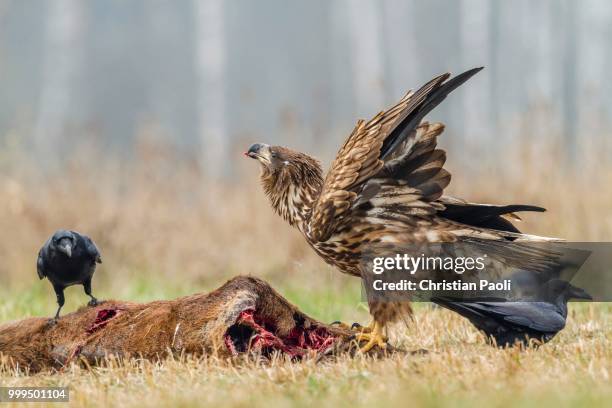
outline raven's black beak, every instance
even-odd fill
[[[64,253],[69,259],[70,257],[71,259],[73,246],[71,240],[68,238],[64,238],[59,241],[58,249],[59,251]]]
[[[592,296],[583,289],[572,285],[570,285],[569,292],[569,298],[580,299],[589,300],[593,300]]]
[[[72,245],[68,243],[67,244],[61,245],[60,244],[59,250],[63,252],[69,257],[67,258],[71,258],[72,254]]]

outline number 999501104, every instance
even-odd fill
[[[69,389],[66,387],[0,387],[0,402],[69,402]]]

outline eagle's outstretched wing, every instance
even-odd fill
[[[353,208],[364,205],[374,198],[381,199],[392,194],[396,203],[420,202],[417,207],[428,207],[424,203],[433,201],[441,196],[442,190],[450,182],[450,174],[442,169],[445,159],[445,152],[435,149],[436,137],[443,131],[443,125],[421,123],[422,118],[442,101],[447,95],[483,68],[475,68],[449,80],[450,74],[443,74],[431,80],[416,92],[410,92],[390,109],[377,115],[368,122],[360,120],[338,153],[326,177],[320,194],[314,205],[308,232],[313,241],[327,241],[345,217]]]

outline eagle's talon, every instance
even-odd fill
[[[382,332],[382,327],[379,323],[375,322],[371,325],[371,330],[368,332],[362,332],[354,336],[354,339],[359,343],[364,341],[367,343],[363,346],[359,348],[361,353],[366,353],[376,346],[383,350],[386,350],[388,338]]]
[[[92,297],[92,299],[88,302],[88,306],[90,307],[94,307],[100,304],[98,300],[97,299]]]
[[[359,334],[354,337],[358,342],[367,341],[367,342],[364,346],[360,347],[360,353],[366,353],[376,346],[383,350],[385,350],[387,346],[387,340],[385,336],[379,335],[375,335],[368,333],[362,333],[364,334]]]

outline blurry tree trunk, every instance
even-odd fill
[[[444,32],[440,46],[441,53],[445,56],[444,66],[441,66],[438,72],[448,71],[455,75],[461,73],[463,69],[473,68],[472,62],[464,62],[464,57],[462,47],[462,37],[461,2],[457,1],[446,2],[438,0],[437,5],[440,13],[447,13],[450,17],[441,21],[444,27]],[[450,135],[461,135],[463,139],[465,134],[464,105],[459,99],[455,99],[455,102],[443,103],[438,109],[439,115],[447,114],[449,127],[447,131]],[[458,137],[449,137],[446,142],[449,149],[459,150],[464,144]],[[473,88],[475,83],[471,83],[469,87]],[[435,120],[436,116],[432,116],[431,120]],[[432,26],[435,26],[435,22],[432,22]],[[461,93],[465,95],[465,90]]]
[[[606,79],[612,70],[612,48],[609,43],[612,36],[612,2],[605,0],[586,0],[583,4],[577,25],[579,27],[581,40],[577,58],[578,62],[579,94],[579,129],[580,145],[588,150],[580,153],[587,154],[597,152],[603,154],[612,155],[612,140],[609,136],[609,130],[612,123],[612,83]],[[599,163],[596,159],[587,162]],[[584,165],[587,161],[581,161]]]
[[[499,52],[501,27],[500,26],[500,5],[498,1],[493,1],[489,3],[489,47],[488,53],[489,57],[489,68],[491,80],[489,90],[490,112],[491,127],[497,136],[500,132],[500,123],[499,86],[498,86],[500,66],[500,57]]]
[[[67,121],[74,112],[70,112],[71,103],[76,95],[76,84],[82,61],[82,48],[84,7],[85,3],[79,0],[56,0],[48,3],[46,19],[46,33],[44,45],[44,60],[42,80],[42,87],[34,135],[35,150],[38,154],[37,158],[47,164],[52,164],[58,157],[66,128]]]
[[[202,164],[202,168],[211,179],[217,179],[226,175],[229,169],[228,163],[229,143],[226,124],[225,63],[226,65],[224,10],[223,0],[193,0],[196,22],[196,48],[195,53],[196,69],[199,82],[198,87],[198,115]]]
[[[566,0],[563,5],[563,28],[564,42],[562,66],[563,72],[563,107],[562,111],[563,119],[563,131],[566,149],[569,154],[569,158],[573,162],[576,156],[577,143],[576,143],[578,127],[577,125],[578,119],[577,111],[578,107],[577,102],[577,59],[578,27],[576,23],[578,18],[579,9],[575,0]]]
[[[422,63],[418,51],[418,34],[415,28],[415,4],[416,0],[387,0],[383,3],[383,37],[385,44],[384,50],[385,80],[385,86],[386,92],[394,102],[404,95],[409,90],[418,86],[420,67]]]
[[[0,23],[4,23],[11,1],[9,0],[0,0]]]
[[[382,36],[382,15],[381,4],[374,0],[343,0],[344,9],[347,14],[348,34],[355,103],[355,107],[358,115],[368,119],[384,107],[384,71],[383,67],[384,51],[384,42]]]
[[[329,9],[330,41],[329,48],[329,59],[331,79],[331,108],[332,127],[330,132],[334,137],[330,138],[321,149],[329,155],[326,159],[332,160],[338,144],[336,139],[340,139],[352,130],[351,126],[355,118],[355,101],[353,85],[351,60],[352,53],[349,48],[350,34],[347,29],[346,16],[346,2],[342,1],[328,1]]]
[[[482,150],[485,145],[489,149],[497,148],[496,138],[492,137],[493,131],[491,119],[492,113],[490,88],[492,80],[492,70],[486,65],[491,57],[489,16],[492,3],[487,0],[464,0],[461,5],[461,42],[462,58],[464,62],[462,69],[481,66],[485,67],[470,84],[461,90],[462,103],[457,103],[458,108],[462,111],[464,130],[462,136],[464,149],[459,149],[464,151],[466,166],[476,166],[474,161],[468,158],[479,154],[486,153]]]

